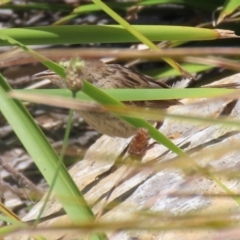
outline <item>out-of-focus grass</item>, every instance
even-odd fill
[[[119,21],[122,25],[96,26],[60,26],[44,27],[9,29],[0,30],[0,45],[18,45],[14,41],[12,42],[1,36],[1,32],[18,41],[24,44],[30,45],[61,44],[106,43],[114,43],[139,42],[139,39],[149,46],[154,46],[151,41],[157,42],[162,40],[173,41],[181,41],[184,43],[191,41],[216,40],[222,38],[217,31],[210,29],[180,26],[145,26],[143,25],[133,26],[126,24],[120,18]],[[4,115],[33,159],[48,182],[50,184],[57,168],[58,157],[52,149],[39,128],[35,125],[33,120],[29,114],[19,101],[15,100],[9,99],[6,93],[11,89],[1,77],[1,110]],[[59,200],[63,199],[62,204],[72,220],[76,223],[88,220],[93,221],[94,217],[86,202],[68,174],[64,166],[59,171],[59,175],[53,190]],[[68,21],[82,14],[86,14],[101,11],[101,5],[87,4],[74,9],[68,5],[64,10],[62,5],[55,5],[49,4],[37,3],[20,7],[25,10],[33,9],[52,10],[54,5],[57,11],[63,12],[73,10],[71,14],[64,17],[55,23],[55,25]],[[120,3],[113,3],[107,4],[114,10],[126,10],[131,6],[154,6],[155,4],[172,3],[185,4],[195,10],[206,5],[207,11],[212,11],[225,1],[218,1],[218,3],[207,2],[201,1],[200,5],[198,1],[179,1],[147,1]],[[218,24],[221,21],[237,7],[237,3],[233,1],[226,1],[218,20]],[[98,96],[101,95],[102,99],[95,97],[94,99],[103,104],[108,104],[119,103],[106,96],[99,91],[94,94]],[[202,67],[197,64],[191,63],[186,70],[191,69],[191,73],[203,71],[213,67],[208,64]],[[118,96],[134,96],[131,101],[140,97],[145,100],[141,91],[137,95],[137,91],[128,93],[121,92]],[[161,76],[154,72],[157,77],[168,76],[175,76],[177,71],[168,70],[161,70]],[[90,96],[97,90],[90,85],[86,85],[87,89],[84,93]],[[164,143],[168,142],[168,147],[178,153],[182,153],[164,137]],[[205,93],[209,90],[211,96],[224,92],[216,89],[211,90],[207,89]],[[191,96],[200,97],[199,90],[192,90]],[[164,90],[168,98],[175,98],[176,94],[171,95],[169,90]],[[92,235],[92,239],[104,239],[105,235],[97,235]],[[11,4],[0,6],[3,8],[18,8]],[[74,195],[73,204],[66,203],[65,199],[70,199]],[[134,124],[140,124],[134,120],[136,119],[124,118]],[[187,91],[180,97],[189,97]],[[169,225],[165,225],[161,229],[168,229]],[[164,93],[161,93],[160,99],[164,99]],[[108,14],[110,9],[105,9]],[[143,119],[139,121],[143,124]],[[137,230],[139,226],[135,226]],[[230,192],[226,189],[229,194]]]

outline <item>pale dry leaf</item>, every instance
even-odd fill
[[[194,220],[187,221],[189,213],[202,214],[208,214],[213,217],[221,213],[227,214],[226,220],[231,213],[238,214],[239,206],[232,197],[211,197],[211,194],[225,194],[222,188],[209,176],[205,176],[196,171],[191,177],[185,174],[180,170],[173,167],[158,171],[152,165],[143,169],[138,169],[127,179],[123,179],[110,196],[109,203],[118,203],[114,208],[105,210],[101,219],[108,220],[117,225],[117,221],[135,221],[144,231],[129,231],[125,230],[108,232],[110,239],[121,239],[140,238],[168,240],[173,239],[185,239],[183,240],[210,238],[216,235],[219,231],[215,229],[210,230],[206,229],[183,229],[154,232],[146,231],[153,226],[164,228],[169,226],[165,216],[177,217],[182,214],[186,214],[186,221],[184,227],[188,224],[194,224]],[[167,118],[160,130],[169,137],[174,136],[173,141],[190,154],[196,162],[208,171],[221,172],[226,175],[217,176],[232,192],[239,193],[239,180],[226,174],[225,169],[239,169],[240,161],[240,152],[239,148],[240,140],[240,133],[232,127],[180,121]],[[130,140],[103,136],[89,149],[84,159],[70,170],[71,175],[81,190],[85,189],[85,197],[89,203],[93,203],[93,210],[96,214],[100,210],[106,195],[118,178],[126,171],[126,166],[119,166],[112,171],[108,171],[123,152]],[[181,101],[187,105],[171,107],[168,112],[202,116],[218,116],[228,105],[224,99],[218,99],[209,102],[205,99],[192,100],[186,99]],[[176,155],[170,152],[163,146],[156,144],[149,149],[143,159],[144,163],[153,162],[160,165],[167,161],[177,162]],[[41,226],[53,226],[70,223],[66,215],[41,224]],[[240,102],[237,101],[228,112],[229,118],[240,119]],[[52,197],[45,212],[49,214],[61,209],[60,203]],[[218,84],[240,83],[240,73],[219,81]],[[37,216],[38,211],[43,203],[42,199],[23,220],[30,220]],[[64,239],[71,239],[71,234],[64,235],[55,233],[51,235],[44,235],[50,239],[56,239],[60,237]],[[149,218],[145,211],[150,209],[152,214],[160,214],[158,218]],[[186,197],[177,196],[178,193],[186,194]],[[199,223],[203,223],[209,219],[204,218]],[[96,182],[97,176],[102,176],[100,180]],[[15,237],[10,239],[27,239],[25,238]],[[103,175],[107,170],[109,174]],[[170,194],[175,194],[173,198]],[[229,225],[232,222],[228,220]]]

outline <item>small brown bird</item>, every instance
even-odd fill
[[[80,90],[85,79],[97,87],[105,89],[108,88],[169,88],[166,84],[155,81],[152,77],[144,75],[117,64],[106,64],[98,60],[79,60],[78,63],[75,59],[75,66],[72,65],[73,61],[60,62],[60,65],[66,68],[67,79],[65,80],[49,70],[34,75],[34,79],[49,79],[55,85],[61,88],[67,88],[75,91]],[[79,111],[81,116],[88,124],[101,133],[116,137],[128,138],[136,133],[137,129],[113,114],[108,112],[104,113],[83,111]],[[179,104],[178,100],[158,100],[156,101],[140,101],[132,103],[132,102],[125,103],[126,105],[157,108],[165,109],[173,105]]]

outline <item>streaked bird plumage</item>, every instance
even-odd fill
[[[169,88],[166,84],[155,81],[152,77],[144,75],[117,64],[106,64],[98,60],[81,60],[75,67],[68,61],[63,61],[59,63],[66,68],[67,80],[63,79],[52,71],[48,70],[34,75],[34,78],[41,79],[46,78],[52,81],[52,83],[61,88],[67,88],[75,91],[80,90],[84,80],[88,81],[97,87],[105,89],[108,88]],[[131,136],[136,132],[136,128],[127,123],[110,112],[102,113],[83,111],[79,111],[81,116],[88,124],[101,133],[111,136],[126,138]],[[126,102],[126,105],[158,108],[165,109],[173,105],[179,104],[178,100],[157,100],[155,101],[148,101]]]

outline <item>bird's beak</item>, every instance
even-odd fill
[[[32,78],[32,80],[39,81],[45,79],[49,79],[54,76],[56,76],[56,73],[50,70],[47,70],[43,71],[33,75]]]

